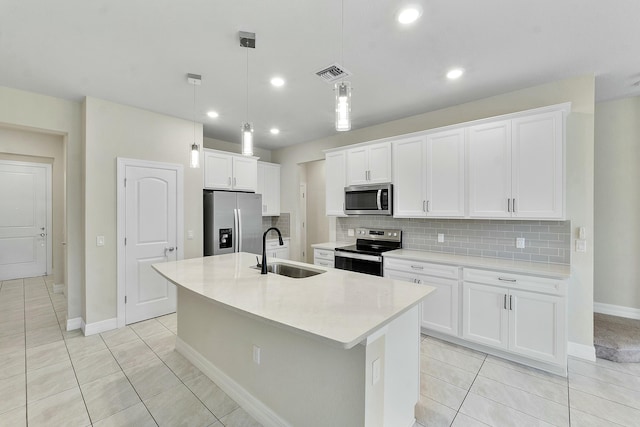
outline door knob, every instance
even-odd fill
[[[167,252],[172,252],[176,249],[173,247],[168,247],[164,249],[165,252],[165,256]]]
[[[47,235],[44,233],[40,233],[41,238],[42,237],[45,237]]]

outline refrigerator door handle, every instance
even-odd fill
[[[234,223],[235,237],[235,241],[233,249],[234,252],[238,252],[239,231],[238,226],[239,223],[238,218],[238,211],[237,209],[233,209],[234,215]]]
[[[242,252],[242,238],[243,240],[242,231],[242,218],[241,209],[237,209],[238,222],[237,233],[238,239],[237,237],[238,247],[238,251],[236,252]]]

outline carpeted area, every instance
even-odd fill
[[[594,343],[597,357],[610,360],[616,362],[640,362],[640,320],[631,319],[597,313],[594,313]]]

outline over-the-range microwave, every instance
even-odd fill
[[[350,215],[392,215],[392,184],[387,183],[385,184],[361,185],[345,187],[345,214]]]

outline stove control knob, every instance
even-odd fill
[[[391,236],[391,233],[388,233],[388,236]]]
[[[396,237],[397,237],[397,233],[393,233],[393,236]]]

